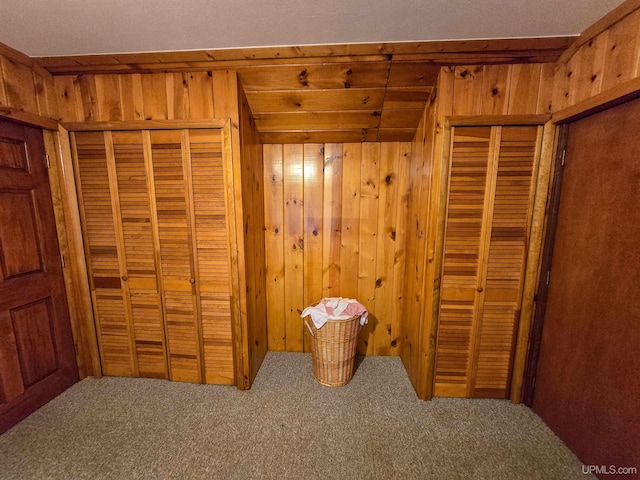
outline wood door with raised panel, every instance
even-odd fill
[[[64,287],[64,283],[48,177],[44,160],[44,148],[41,130],[0,120],[0,434],[63,391],[78,380],[77,365]]]
[[[449,194],[447,210],[436,357],[434,394],[439,396],[508,398],[513,356],[521,306],[522,292],[542,128],[537,126],[482,127],[457,127],[453,128]]]

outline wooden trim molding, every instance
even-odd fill
[[[45,149],[50,159],[49,177],[61,253],[65,259],[63,271],[70,317],[76,350],[76,357],[80,378],[91,376],[99,379],[102,374],[86,267],[83,241],[71,155],[68,132],[61,127],[58,132],[44,131]]]
[[[640,97],[640,77],[635,78],[571,106],[557,112],[552,115],[552,121],[557,124],[568,123],[617,105],[618,105],[635,98]]]
[[[18,108],[4,106],[0,106],[0,117],[5,117],[15,121],[21,123],[42,128],[46,130],[54,131],[58,131],[58,122],[50,118],[31,113]]]
[[[0,42],[0,55],[1,55],[26,66],[30,69],[34,71],[39,75],[52,81],[52,76],[50,72],[43,68],[40,62],[13,48],[5,44]]]
[[[577,37],[554,37],[412,42],[378,43],[252,48],[123,54],[83,55],[77,56],[40,57],[32,59],[53,74],[57,75],[91,73],[137,73],[157,71],[207,70],[283,64],[297,64],[342,61],[383,61],[399,55],[401,60],[427,61],[445,64],[506,63],[555,62]]]
[[[129,121],[91,122],[63,122],[62,125],[67,131],[107,131],[130,130],[144,130],[187,129],[197,129],[224,128],[227,121],[226,119],[204,119],[202,120],[151,120]]]
[[[453,126],[493,126],[524,125],[544,125],[551,119],[551,115],[547,114],[539,115],[502,115],[480,116],[450,116],[445,118],[445,128],[449,128]]]
[[[521,308],[518,326],[512,372],[510,397],[512,403],[521,403],[527,355],[530,345],[530,336],[536,296],[540,274],[540,261],[544,237],[547,202],[554,154],[556,128],[552,122],[547,122],[544,127],[535,191],[525,271]]]

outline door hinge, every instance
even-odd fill
[[[566,158],[566,150],[565,148],[562,152],[561,161],[561,166],[565,166]]]
[[[65,256],[61,254],[61,256],[60,254],[61,260],[62,268],[65,268],[66,266],[65,260]]]
[[[50,169],[51,165],[50,160],[50,158],[48,154],[44,154],[44,162],[47,169]]]
[[[546,285],[548,286],[550,282],[550,270],[548,270],[546,274]]]

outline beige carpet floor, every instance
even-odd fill
[[[429,403],[417,399],[398,357],[366,357],[359,366],[350,385],[338,388],[323,387],[313,380],[310,354],[268,353],[251,391],[241,392],[234,387],[186,384],[158,380],[109,377],[83,380],[0,437],[0,479],[431,479],[577,479],[594,478],[583,474],[581,463],[534,413],[526,407],[499,400],[435,399]]]

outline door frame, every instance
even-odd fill
[[[589,116],[631,101],[640,98],[640,76],[620,86],[569,107],[554,114],[551,121],[558,127],[558,134],[555,148],[556,152],[553,177],[547,210],[547,217],[545,223],[545,236],[540,267],[540,276],[536,292],[536,305],[532,320],[530,336],[528,341],[529,347],[526,357],[524,376],[522,386],[522,400],[525,405],[532,407],[534,398],[536,377],[549,288],[547,281],[552,262],[558,215],[562,190],[563,168],[563,154],[568,138],[569,126],[574,122]]]

